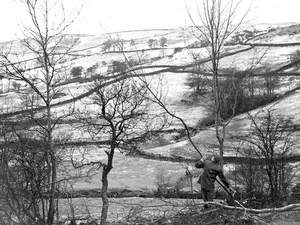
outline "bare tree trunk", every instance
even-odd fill
[[[114,127],[112,122],[110,122],[110,124],[112,131],[112,139],[110,148],[110,152],[108,154],[108,158],[107,163],[108,164],[103,166],[102,179],[102,191],[101,189],[102,197],[102,209],[101,216],[100,225],[106,225],[107,223],[107,218],[108,212],[109,202],[107,194],[108,188],[108,178],[107,180],[108,175],[112,168],[113,163],[113,159],[114,153],[116,146],[116,132],[115,127]]]
[[[101,192],[102,200],[102,207],[101,216],[100,225],[106,225],[107,223],[107,218],[108,212],[109,202],[107,194],[108,188],[108,180],[107,178],[109,171],[106,166],[104,166],[102,174],[102,188]]]
[[[223,157],[224,153],[224,145],[225,131],[226,127],[222,126],[221,103],[219,82],[218,75],[218,57],[214,51],[214,48],[212,48],[212,54],[211,52],[212,57],[212,61],[213,79],[213,91],[214,97],[215,117],[215,125],[216,137],[218,141],[219,146],[220,164],[222,168],[224,163]]]
[[[51,111],[50,106],[47,111],[48,117],[48,144],[49,148],[48,151],[51,175],[50,179],[49,202],[49,206],[47,222],[50,225],[52,225],[54,222],[55,210],[55,196],[57,175],[56,166],[56,162],[55,153],[53,147],[52,135],[51,126],[52,126],[51,119]]]
[[[219,148],[220,160],[220,164],[223,169],[224,161],[223,157],[224,155],[224,141],[220,141],[222,142],[219,142]]]
[[[51,168],[52,172],[51,177],[50,191],[49,196],[49,207],[47,223],[50,225],[51,225],[54,223],[55,209],[55,199],[56,181],[56,162],[55,157],[53,153],[50,154],[51,160]]]

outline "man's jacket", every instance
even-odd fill
[[[206,161],[198,161],[195,165],[196,168],[203,168],[204,170],[198,182],[201,184],[201,188],[204,189],[214,191],[214,185],[217,175],[227,188],[228,186],[229,188],[229,184],[224,175],[221,167],[219,164],[208,160],[204,160]]]

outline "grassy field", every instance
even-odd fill
[[[115,156],[114,161],[114,167],[108,176],[110,188],[121,188],[133,190],[152,190],[156,188],[157,176],[163,174],[171,178],[170,182],[175,182],[179,177],[184,175],[186,165],[181,163],[177,163],[160,161],[137,158],[126,157],[126,156],[118,152]],[[92,172],[93,175],[89,178],[83,178],[74,180],[73,188],[78,190],[79,189],[91,189],[100,188],[101,174],[102,170],[100,169]],[[61,175],[67,177],[70,175],[74,176],[82,174],[85,174],[86,170],[75,170],[72,165],[68,165],[64,164],[62,170],[65,173]],[[100,149],[97,153],[96,149],[90,156],[94,159],[102,159],[102,157],[105,157],[105,153]]]

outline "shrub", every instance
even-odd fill
[[[157,40],[156,39],[152,39],[152,38],[148,40],[148,44],[149,48],[152,48],[156,46],[157,44]]]
[[[99,66],[99,64],[97,63],[91,66],[86,69],[86,74],[87,76],[91,76],[95,75],[96,71]]]
[[[296,63],[296,65],[295,65],[298,70],[300,67],[300,50],[296,50],[296,51],[290,54],[289,59],[290,57],[290,62],[292,63]]]
[[[113,62],[112,60],[112,72],[115,73],[121,73],[126,71],[127,67],[126,63],[121,61],[114,60]]]
[[[73,77],[80,77],[82,73],[83,69],[83,67],[81,66],[76,66],[78,67],[73,67],[70,72]]]
[[[105,52],[110,50],[113,44],[113,41],[110,39],[107,40],[102,43],[102,51],[104,51]]]
[[[181,47],[176,47],[174,50],[173,54],[175,54],[181,52],[182,52],[183,48]]]
[[[290,199],[289,201],[293,203],[295,203],[300,202],[300,183],[298,183],[292,188],[291,193]]]
[[[271,102],[275,100],[277,96],[274,91],[277,87],[279,82],[277,78],[273,77],[267,80],[269,84],[261,87],[259,83],[251,79],[247,78],[247,71],[243,72],[238,72],[232,71],[233,76],[225,78],[219,80],[220,97],[221,117],[224,119],[243,113],[261,106]],[[214,104],[209,105],[209,110],[210,114],[214,115]],[[210,82],[205,83],[205,87],[212,88]],[[258,91],[263,89],[267,91],[259,94]]]
[[[239,151],[246,158],[257,158],[261,160],[260,165],[255,165],[251,162],[249,162],[245,165],[240,165],[241,169],[239,175],[243,178],[242,183],[246,188],[246,192],[250,193],[253,191],[267,193],[273,204],[281,204],[285,198],[286,199],[289,188],[294,180],[296,168],[288,163],[285,158],[293,155],[294,151],[294,141],[292,137],[294,131],[290,128],[293,127],[292,119],[275,114],[272,108],[268,108],[255,116],[255,117],[250,114],[248,116],[251,122],[251,125],[248,133],[235,136],[244,144]],[[259,186],[261,190],[256,190]]]
[[[21,84],[17,82],[13,81],[12,84],[13,89],[15,90],[19,90],[21,86]]]
[[[168,192],[172,191],[171,177],[169,176],[165,170],[159,170],[157,174],[156,175],[156,185],[157,189],[155,195],[159,197],[165,196],[169,193]]]
[[[206,117],[199,121],[199,124],[198,122],[197,127],[205,127],[210,126],[214,124],[215,118],[213,114],[211,113],[206,116]]]
[[[160,47],[162,47],[162,48],[167,46],[168,39],[165,37],[161,37],[159,41]]]
[[[197,99],[197,97],[205,94],[209,92],[211,88],[212,84],[211,80],[205,76],[204,76],[201,74],[190,74],[187,78],[185,84],[191,88],[193,92],[192,94],[195,99]]]
[[[233,171],[230,172],[229,177],[234,181],[235,185],[237,185],[242,188],[242,192],[246,193],[245,194],[244,197],[250,199],[257,196],[266,191],[265,187],[267,182],[267,177],[265,171],[265,169],[263,165],[258,165],[254,164],[247,160],[244,164],[236,165]],[[254,157],[256,156],[252,149],[250,148],[246,148],[244,149],[240,149],[238,150],[240,154],[244,157]]]

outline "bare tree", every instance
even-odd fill
[[[234,181],[236,188],[242,186],[245,192],[245,197],[251,200],[255,198],[262,198],[260,202],[256,202],[262,205],[265,203],[263,197],[266,190],[267,177],[265,173],[265,168],[263,164],[258,164],[248,162],[239,165],[235,165],[234,170],[230,172],[232,180]],[[235,150],[241,155],[246,158],[253,158],[257,157],[252,147],[246,147],[240,146]]]
[[[0,195],[3,215],[0,216],[9,220],[14,220],[7,224],[32,224],[36,222],[40,224],[46,224],[47,212],[47,202],[43,200],[46,196],[47,192],[49,173],[49,168],[47,164],[47,159],[44,150],[46,143],[42,140],[35,138],[28,132],[15,130],[15,128],[8,125],[2,125],[2,134],[1,136],[4,140],[1,145],[0,152],[1,165],[0,172]],[[27,125],[26,129],[31,129]]]
[[[275,114],[273,108],[269,108],[264,111],[259,113],[259,115],[253,116],[249,113],[249,118],[251,122],[251,126],[249,134],[244,136],[240,136],[239,139],[245,142],[250,148],[252,152],[251,154],[259,158],[263,158],[265,163],[264,169],[268,178],[268,186],[270,191],[270,195],[273,202],[277,202],[286,195],[289,188],[294,177],[295,169],[285,161],[285,158],[293,154],[294,144],[293,138],[294,128],[291,118],[288,118]]]
[[[113,44],[113,41],[110,39],[107,40],[102,43],[102,51],[107,52],[105,51],[110,51],[111,48]]]
[[[275,91],[280,85],[280,79],[276,74],[272,74],[270,71],[271,71],[270,67],[271,66],[266,64],[265,66],[265,70],[266,74],[263,78],[263,86],[266,91],[266,93],[267,97],[271,98],[275,96]]]
[[[162,49],[162,51],[163,57],[165,54],[165,49],[164,49],[167,45],[168,39],[165,37],[161,37],[159,40],[159,44]]]
[[[73,67],[70,71],[70,75],[71,73],[72,77],[77,78],[75,77],[80,77],[82,75],[83,67],[81,66],[75,66],[77,67]]]
[[[81,117],[84,130],[88,132],[93,140],[97,142],[102,142],[98,146],[99,151],[103,151],[106,156],[106,160],[88,160],[82,159],[80,162],[72,160],[75,167],[80,167],[88,165],[92,165],[102,169],[101,182],[102,209],[101,216],[101,225],[106,224],[109,202],[107,194],[108,190],[108,176],[113,167],[113,162],[116,150],[124,151],[133,150],[137,147],[136,144],[149,138],[152,130],[160,130],[165,126],[164,119],[159,115],[151,115],[147,112],[149,105],[147,102],[147,90],[142,82],[132,79],[127,79],[98,90],[92,98],[92,102],[87,105],[87,107],[93,106],[93,110],[82,112],[84,116]]]
[[[34,57],[33,59],[25,60],[20,63],[13,63],[15,60],[15,55],[9,51],[1,54],[1,65],[6,78],[17,80],[27,85],[30,95],[26,92],[21,94],[22,99],[22,103],[20,107],[27,108],[29,113],[22,115],[21,119],[26,123],[30,123],[30,128],[26,128],[23,133],[28,132],[29,138],[33,138],[44,144],[40,149],[39,156],[45,160],[42,164],[35,160],[32,161],[30,166],[35,169],[40,170],[47,171],[47,178],[43,185],[44,197],[39,196],[42,204],[35,204],[39,209],[35,210],[43,212],[39,219],[40,224],[52,225],[54,223],[57,206],[55,195],[58,189],[58,183],[57,174],[59,160],[58,153],[58,149],[53,144],[61,140],[53,134],[57,126],[61,120],[69,115],[69,113],[63,113],[59,114],[52,109],[51,105],[57,95],[62,89],[58,86],[65,78],[69,67],[66,62],[70,51],[75,44],[74,38],[63,34],[74,20],[67,21],[64,14],[64,7],[57,1],[43,0],[24,0],[31,23],[23,29],[24,38],[20,41],[25,57]],[[36,112],[33,109],[40,106],[46,107],[44,111]],[[37,187],[33,187],[27,191],[34,192]],[[21,118],[13,118],[18,122]],[[22,130],[22,125],[17,128]]]
[[[192,95],[196,100],[199,95],[202,95],[210,91],[212,86],[212,83],[210,78],[206,76],[201,73],[203,65],[201,65],[201,55],[193,52],[191,52],[191,55],[195,63],[195,65],[193,69],[195,70],[195,73],[193,73],[188,76],[185,84],[194,90],[193,91]]]
[[[222,109],[220,100],[221,96],[219,81],[219,69],[221,56],[224,52],[224,46],[225,42],[240,26],[246,14],[236,22],[236,18],[237,10],[241,2],[236,3],[232,0],[227,1],[215,0],[201,0],[196,6],[197,16],[200,21],[196,20],[191,11],[191,7],[187,7],[189,16],[196,30],[192,33],[198,38],[200,42],[204,41],[208,43],[207,49],[211,61],[211,65],[210,69],[213,75],[213,94],[214,100],[215,122],[216,137],[219,144],[219,152],[221,159],[221,164],[223,165],[224,144],[226,133],[226,128],[230,120],[225,121],[221,114]]]
[[[159,43],[160,47],[164,48],[165,46],[166,48],[168,40],[166,37],[162,37],[159,39]]]
[[[152,38],[148,40],[148,44],[149,48],[154,48],[156,46],[157,42],[157,40]]]
[[[300,50],[297,50],[295,51],[289,55],[290,62],[292,63],[296,63],[296,65],[295,66],[298,71],[300,67],[299,63],[296,62],[298,62],[300,58]]]

